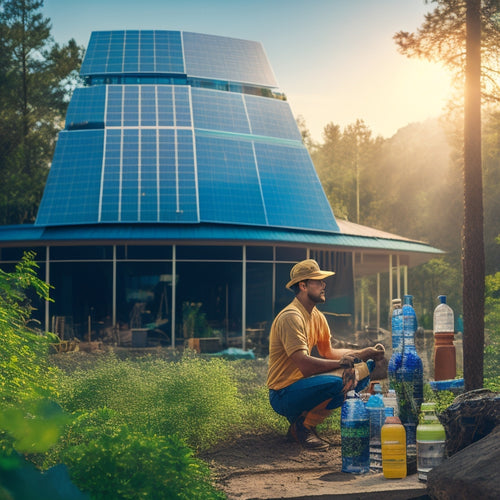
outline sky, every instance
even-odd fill
[[[433,7],[422,0],[51,0],[45,0],[42,13],[52,21],[51,33],[57,43],[64,44],[73,37],[78,44],[86,47],[92,31],[132,29],[159,29],[188,31],[253,40],[262,43],[281,90],[285,92],[295,117],[302,116],[313,138],[321,142],[324,128],[329,122],[343,127],[362,119],[374,135],[388,138],[407,125],[441,115],[451,95],[451,78],[445,69],[434,63],[412,59],[398,53],[392,36],[400,30],[413,32],[423,23],[425,13]]]

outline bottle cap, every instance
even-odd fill
[[[398,418],[400,417],[390,416],[385,418],[385,424],[401,424],[401,420]]]
[[[446,295],[440,295],[439,294],[438,299],[440,302],[441,303],[446,303]]]

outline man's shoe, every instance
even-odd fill
[[[329,448],[329,444],[319,438],[314,431],[304,426],[303,422],[303,418],[299,418],[297,421],[290,425],[287,436],[288,439],[293,440],[299,443],[304,449],[316,451],[321,451],[325,450]]]

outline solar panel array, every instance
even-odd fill
[[[39,225],[92,224],[97,223],[193,223],[208,222],[336,231],[338,227],[287,102],[273,98],[180,85],[160,84],[113,84],[84,87],[76,90],[68,108],[65,130],[60,133],[51,169],[37,219]],[[154,51],[156,59],[161,53],[166,65],[179,65],[175,52],[181,40],[179,32],[107,32],[92,35],[87,58],[81,68],[114,68],[117,63],[109,54],[125,54],[119,64],[152,65],[151,57],[143,63],[141,43],[161,39],[175,46]],[[240,54],[242,41],[204,35],[184,34],[185,51],[201,45],[222,51],[221,61],[227,52]],[[245,61],[226,62],[213,69],[219,77],[226,76],[221,68],[230,65],[243,67]],[[191,60],[200,67],[211,58],[193,55]],[[125,45],[129,40],[142,41],[135,53]],[[258,57],[249,66],[258,62]]]

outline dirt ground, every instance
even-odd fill
[[[227,495],[229,500],[285,499],[338,499],[371,498],[396,499],[425,498],[425,483],[419,482],[415,474],[401,480],[386,480],[381,473],[370,473],[363,475],[354,475],[341,472],[341,458],[340,435],[327,436],[332,443],[328,450],[321,452],[304,451],[297,443],[287,441],[286,436],[273,434],[268,435],[244,436],[230,444],[226,443],[199,456],[210,464],[217,484]]]

